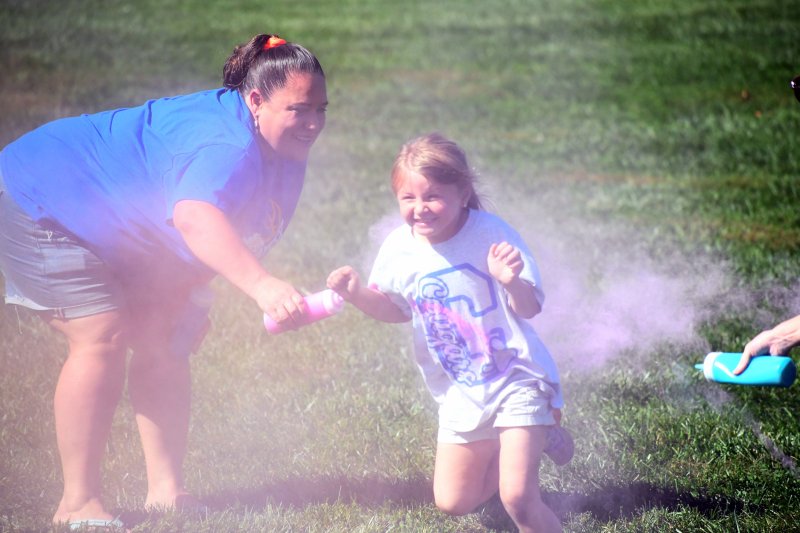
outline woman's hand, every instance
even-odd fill
[[[259,308],[284,329],[293,329],[298,326],[299,321],[305,313],[305,303],[303,297],[291,284],[271,276],[266,276],[257,282],[254,288],[252,296],[258,304]]]
[[[737,366],[732,372],[737,375],[746,369],[752,357],[765,354],[776,355],[787,355],[792,348],[800,344],[800,314],[783,322],[771,329],[761,332],[748,342],[743,350],[740,360]]]

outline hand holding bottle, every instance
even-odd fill
[[[796,366],[791,358],[783,356],[770,356],[766,355],[753,357],[746,369],[739,374],[733,373],[743,354],[740,353],[711,352],[706,356],[703,363],[695,365],[697,369],[702,370],[706,379],[715,382],[754,386],[790,387],[796,378]]]
[[[295,319],[294,324],[298,327],[304,326],[333,315],[341,311],[344,305],[344,300],[335,292],[329,289],[327,289],[304,297],[305,305],[305,309],[300,319]],[[269,333],[276,334],[286,331],[287,329],[276,322],[265,313],[263,317],[264,326]]]

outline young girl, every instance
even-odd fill
[[[560,427],[561,390],[556,366],[528,320],[540,312],[544,296],[535,262],[519,235],[500,218],[482,210],[465,154],[455,143],[435,133],[405,143],[392,168],[392,185],[405,224],[392,232],[382,244],[367,286],[362,285],[358,273],[348,265],[331,272],[327,285],[367,315],[386,322],[403,322],[413,319],[415,360],[433,397],[439,405],[439,427],[434,480],[435,505],[447,513],[459,515],[469,513],[499,490],[501,501],[521,531],[561,531],[559,520],[541,499],[538,476],[541,455],[544,450],[559,466],[571,460],[574,447],[570,435]]]

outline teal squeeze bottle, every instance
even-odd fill
[[[791,357],[762,355],[753,357],[748,366],[741,374],[736,375],[732,372],[737,366],[742,354],[738,353],[712,352],[705,357],[703,364],[696,364],[695,368],[702,370],[706,379],[714,382],[753,386],[790,387],[795,380],[797,371],[794,363]]]

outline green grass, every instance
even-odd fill
[[[308,291],[320,288],[329,270],[349,261],[366,271],[377,245],[368,230],[393,209],[387,172],[399,144],[413,135],[439,129],[466,148],[496,211],[515,222],[538,254],[543,242],[563,242],[562,262],[542,272],[546,286],[566,275],[573,263],[588,262],[586,287],[602,294],[611,259],[649,257],[657,264],[681,266],[680,276],[701,287],[712,264],[727,275],[727,290],[705,306],[709,312],[693,335],[613,353],[605,365],[588,372],[566,353],[559,353],[567,396],[566,423],[578,437],[576,459],[563,469],[545,463],[541,477],[545,496],[569,531],[792,531],[800,521],[800,475],[791,462],[800,459],[800,390],[743,389],[703,383],[691,367],[707,348],[737,351],[751,335],[793,310],[800,271],[800,140],[800,109],[787,84],[800,71],[796,21],[800,3],[792,1],[680,0],[573,0],[396,2],[386,1],[241,2],[76,0],[53,2],[41,0],[0,4],[0,145],[55,117],[139,103],[145,99],[217,86],[229,50],[256,32],[269,31],[306,45],[318,55],[328,73],[330,108],[327,128],[314,150],[301,206],[285,238],[266,261],[270,269]],[[512,526],[495,501],[466,518],[445,517],[432,506],[430,489],[436,422],[432,404],[406,354],[410,346],[405,328],[373,323],[352,311],[292,334],[270,337],[260,329],[258,309],[220,280],[213,330],[193,364],[193,416],[186,470],[189,485],[211,505],[205,518],[141,513],[146,481],[131,409],[124,401],[114,423],[105,476],[109,504],[141,531],[506,531]],[[28,314],[4,305],[0,319],[0,531],[44,531],[61,492],[51,408],[52,392],[65,351],[64,343]],[[738,305],[732,294],[745,294],[747,305]]]

